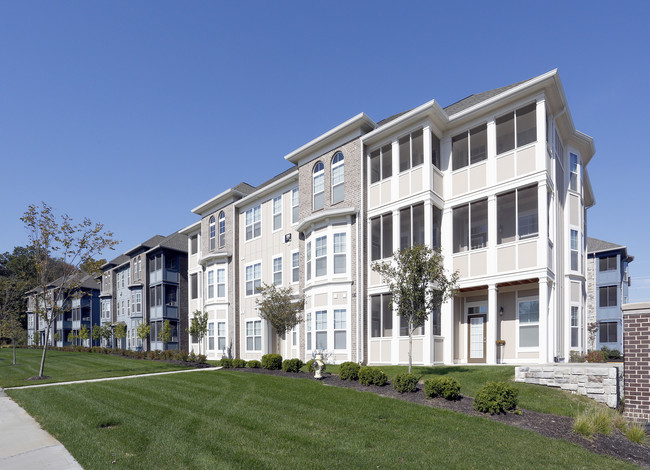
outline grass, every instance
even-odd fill
[[[57,437],[85,469],[214,468],[382,468],[388,467],[501,468],[635,468],[623,462],[590,452],[581,447],[492,421],[351,390],[324,386],[319,382],[222,370],[142,378],[129,380],[7,391],[46,429]]]
[[[644,426],[639,423],[634,423],[628,424],[625,428],[624,433],[629,440],[637,444],[644,444],[647,439],[647,435]]]
[[[25,380],[30,377],[38,375],[42,351],[38,349],[17,349],[17,365],[13,366],[11,349],[3,347],[0,351],[0,387],[9,387],[99,378],[132,375],[146,373],[185,369],[186,367],[161,361],[141,360],[103,354],[54,351],[47,351],[45,366],[45,375],[51,378],[46,380],[31,381]]]
[[[514,382],[514,366],[413,366],[412,371],[422,380],[442,376],[450,376],[458,380],[461,385],[461,395],[475,397],[479,389],[487,382],[510,382],[519,392],[518,399],[519,407],[539,412],[572,417],[577,417],[580,410],[593,405],[593,400],[583,396],[575,395],[557,388]],[[389,377],[391,382],[396,375],[408,372],[408,366],[379,366]],[[338,365],[327,365],[326,371],[338,374]]]
[[[628,423],[621,414],[615,410],[593,406],[579,413],[574,422],[574,431],[579,434],[585,437],[590,438],[597,434],[610,435],[615,428],[620,430],[629,440],[637,444],[644,444],[647,437],[645,427],[637,423]]]

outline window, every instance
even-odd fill
[[[441,248],[441,232],[442,214],[442,210],[436,206],[432,206],[432,210],[433,214],[432,215],[433,225],[432,244],[433,248]]]
[[[579,162],[577,154],[570,153],[570,189],[574,191],[579,191],[578,185],[579,171]]]
[[[226,270],[224,269],[217,269],[217,297],[222,298],[226,297]]]
[[[273,259],[273,281],[274,285],[279,286],[283,285],[282,284],[282,257],[277,257]]]
[[[342,274],[346,273],[346,233],[338,233],[334,235],[334,274]]]
[[[599,322],[599,343],[614,343],[618,341],[617,330],[617,322],[612,321],[610,322]]]
[[[173,271],[178,271],[178,257],[174,255],[166,254],[165,257],[165,266],[166,270]]]
[[[208,326],[208,350],[214,350],[215,342],[214,333],[214,323],[209,321]]]
[[[378,295],[373,295],[370,297],[371,303],[371,337],[392,337],[392,332],[393,314],[390,303],[392,298],[391,294],[382,294]]]
[[[599,258],[599,271],[611,271],[617,269],[617,255],[607,256]]]
[[[197,299],[198,297],[198,274],[195,273],[190,275],[190,298],[193,299]]]
[[[324,166],[322,162],[317,162],[313,169],[313,210],[318,210],[324,208]]]
[[[433,133],[431,133],[431,141],[432,159],[432,163],[435,167],[439,169],[441,168],[440,155],[441,154],[440,147],[440,139]]]
[[[334,309],[334,349],[346,349],[346,340],[347,336],[346,327],[346,309]]]
[[[316,341],[316,349],[321,350],[327,349],[327,311],[315,311],[315,319],[316,323],[315,327]]]
[[[538,233],[537,187],[534,186],[526,188],[520,189],[497,196],[497,244],[505,243],[534,236]]]
[[[245,212],[245,220],[246,240],[250,240],[259,237],[261,234],[261,208],[259,205],[255,207],[250,209]]]
[[[208,298],[214,298],[214,270],[210,270],[207,274],[208,274],[207,278],[208,292]]]
[[[292,253],[292,282],[295,283],[299,282],[299,252],[296,252]]]
[[[257,320],[253,321],[246,321],[246,347],[247,351],[261,351],[261,320]]]
[[[156,286],[150,287],[150,306],[152,307],[161,306],[162,304],[162,287],[163,286],[160,285]],[[118,304],[118,310],[119,308],[119,302]]]
[[[308,350],[312,350],[312,317],[311,312],[307,312],[306,315],[305,323],[306,327],[306,349]]]
[[[570,230],[571,255],[571,270],[578,271],[578,256],[579,254],[578,231],[574,230]]]
[[[135,293],[134,304],[134,312],[137,313],[142,313],[142,293],[139,291]]]
[[[424,159],[423,138],[423,131],[421,129],[399,139],[399,162],[400,172],[405,171],[411,168],[422,164]]]
[[[332,204],[338,203],[344,199],[344,157],[342,152],[337,152],[334,156],[332,160],[331,176],[332,182]]]
[[[223,351],[226,349],[226,326],[225,322],[218,322],[217,325],[217,349]]]
[[[571,306],[571,316],[570,320],[571,322],[571,347],[578,348],[580,345],[579,337],[580,339],[579,330],[579,315],[578,317],[579,307],[577,306]]]
[[[273,231],[278,230],[282,228],[282,195],[274,197],[272,202],[273,220]]]
[[[142,256],[138,257],[138,278],[141,279],[142,277],[142,261],[141,257]]]
[[[165,285],[165,302],[166,306],[169,306],[174,307],[178,306],[177,297],[178,286],[166,285]]]
[[[487,227],[488,222],[487,211],[487,200],[482,200],[458,207],[453,209],[453,241],[454,253],[483,248],[487,246],[487,236],[488,232]]]
[[[297,330],[295,326],[292,330],[292,347],[296,347],[298,346],[297,341]]]
[[[210,242],[210,250],[214,250],[215,248],[215,232],[216,228],[215,223],[215,217],[211,216],[209,220],[209,230],[210,234],[209,238]]]
[[[223,248],[225,245],[225,225],[226,223],[225,218],[225,214],[222,210],[219,215],[218,221],[219,223],[219,247]]]
[[[532,347],[539,347],[539,302],[537,298],[534,299],[520,299],[518,303],[519,333],[519,348]]]
[[[190,237],[190,247],[191,245],[190,251],[192,255],[196,254],[198,251],[198,235],[193,235],[195,236]]]
[[[311,246],[313,245],[309,241],[306,245],[306,280],[310,280],[311,278],[311,267],[312,263],[311,261],[312,257]]]
[[[299,188],[294,188],[291,195],[292,199],[292,223],[294,224],[298,222],[299,218]]]
[[[496,120],[497,141],[497,155],[522,146],[537,140],[536,129],[536,104],[533,103],[529,105],[507,114],[501,117]]]
[[[392,256],[393,252],[393,217],[391,212],[371,219],[371,259],[372,261]]]
[[[258,289],[261,285],[261,263],[257,263],[257,264],[246,266],[245,272],[246,274],[246,296],[255,295],[258,293]]]
[[[400,336],[407,336],[409,335],[408,330],[408,320],[401,316],[400,317]],[[414,336],[419,335],[423,335],[424,333],[424,326],[422,325],[418,325],[414,328],[413,335]]]
[[[475,128],[462,133],[452,138],[452,170],[456,170],[487,159],[487,125],[484,124]]]
[[[371,171],[370,180],[371,184],[382,180],[392,176],[392,144],[388,144],[370,153],[370,173]]]
[[[400,250],[418,244],[424,244],[424,204],[419,204],[414,206],[405,208],[400,210]]]
[[[315,275],[316,277],[325,276],[327,273],[327,236],[317,237],[315,243],[315,260],[316,270]]]
[[[613,285],[614,286],[607,286],[599,287],[599,307],[617,307],[617,286]]]

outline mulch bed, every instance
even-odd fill
[[[544,436],[557,439],[563,439],[581,446],[593,452],[611,456],[650,469],[650,446],[646,445],[635,444],[628,439],[616,428],[609,436],[600,434],[590,439],[583,437],[573,431],[573,418],[536,412],[523,409],[521,415],[512,413],[491,415],[478,412],[473,409],[473,399],[469,397],[463,397],[457,401],[449,401],[441,398],[427,399],[424,394],[423,385],[419,385],[417,392],[401,394],[395,390],[391,384],[382,387],[372,386],[365,386],[356,381],[348,381],[342,380],[336,375],[325,373],[321,382],[326,386],[334,386],[358,390],[422,405],[445,409],[452,411],[489,419],[520,428],[536,432]],[[256,369],[240,368],[235,370],[239,371],[301,379],[314,380],[313,375],[309,373],[289,373],[279,370]]]

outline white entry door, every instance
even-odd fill
[[[481,306],[479,307],[469,307],[468,312],[468,362],[477,363],[486,363],[486,315],[483,313],[486,312],[486,307]]]

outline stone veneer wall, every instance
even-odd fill
[[[521,366],[515,368],[515,381],[554,387],[589,397],[610,407],[615,408],[620,400],[623,389],[623,367],[608,364],[582,363],[568,363],[566,364],[554,364],[534,366]]]
[[[646,428],[650,427],[650,303],[644,303],[626,304],[622,306],[625,327],[623,341],[625,368],[625,401],[624,416],[629,419],[646,423]]]

